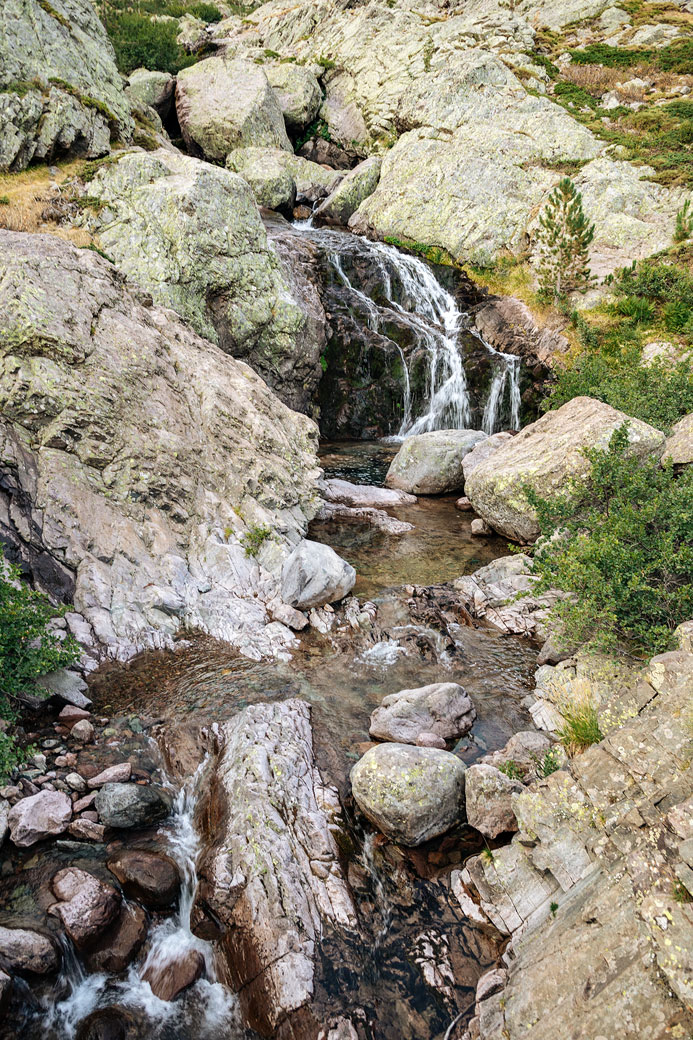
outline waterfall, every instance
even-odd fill
[[[381,922],[375,938],[375,951],[380,948],[391,926],[393,911],[386,887],[377,865],[374,852],[375,846],[376,832],[370,832],[365,835],[362,848],[362,862],[370,878],[377,910],[380,914]]]
[[[132,963],[124,978],[101,973],[87,974],[69,940],[63,939],[63,980],[67,989],[67,997],[46,1007],[43,1017],[46,1035],[51,1040],[73,1040],[83,1019],[97,1009],[118,1005],[145,1017],[152,1038],[158,1037],[163,1028],[175,1025],[175,1035],[194,1035],[199,1040],[212,1040],[221,1035],[230,1040],[244,1036],[237,1019],[236,998],[215,978],[213,946],[192,933],[190,926],[197,885],[196,865],[200,850],[200,838],[194,823],[197,788],[204,762],[176,795],[171,815],[159,832],[165,840],[168,852],[177,862],[181,876],[181,890],[177,912],[156,926],[150,934],[147,953],[143,963]],[[144,975],[152,971],[164,971],[191,950],[199,951],[204,958],[206,975],[174,1001],[161,1000],[153,993]]]
[[[323,252],[340,285],[347,291],[355,312],[362,316],[368,329],[385,340],[389,349],[398,354],[402,362],[402,412],[396,439],[439,429],[462,429],[471,427],[474,415],[481,417],[480,425],[488,434],[502,427],[519,428],[519,358],[494,350],[469,324],[467,314],[460,310],[453,296],[440,282],[429,265],[418,257],[401,252],[393,246],[332,229],[314,228],[310,220],[294,224],[297,231],[309,237]],[[471,334],[489,355],[492,377],[484,399],[473,402],[465,369],[463,336]],[[424,394],[419,393],[415,409],[413,399],[413,368],[425,360]],[[411,344],[408,360],[400,344],[392,338],[392,326],[404,331]],[[365,267],[367,275],[359,286],[359,269]]]

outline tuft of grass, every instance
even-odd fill
[[[604,738],[600,728],[596,706],[586,698],[560,705],[559,709],[564,719],[564,725],[558,732],[559,739],[568,754],[573,756],[582,752],[594,744],[598,743]]]
[[[541,778],[546,778],[560,768],[560,764],[558,752],[555,748],[549,748],[541,759],[537,754],[532,756],[535,766],[537,776]]]
[[[506,775],[509,779],[516,780],[523,780],[524,772],[515,760],[507,760],[498,767],[500,771]]]
[[[687,904],[693,902],[693,896],[681,881],[676,881],[673,886],[673,896],[676,902],[680,904]]]

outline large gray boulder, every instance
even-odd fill
[[[272,183],[279,178],[280,172],[290,178],[295,188],[296,201],[312,203],[327,196],[342,179],[343,173],[318,164],[302,157],[278,148],[250,147],[236,149],[227,156],[226,166],[238,173],[251,185],[258,201],[269,191]]]
[[[5,0],[0,7],[0,170],[21,170],[32,161],[50,161],[59,155],[99,156],[109,152],[111,137],[128,138],[133,130],[129,104],[116,68],[112,46],[90,0]]]
[[[323,341],[302,303],[302,295],[291,284],[285,267],[270,244],[249,187],[236,173],[161,148],[153,153],[133,152],[102,168],[88,185],[89,194],[106,205],[85,219],[98,235],[103,248],[129,280],[147,290],[157,303],[173,308],[201,335],[235,357],[248,361],[291,407],[309,410],[312,390],[322,374],[319,361]],[[291,175],[279,169],[280,178],[286,178],[290,195],[293,191]]]
[[[356,930],[356,913],[342,867],[334,832],[338,827],[340,807],[336,790],[324,783],[314,759],[309,706],[298,699],[251,706],[220,727],[221,750],[214,768],[209,818],[218,821],[198,868],[200,883],[196,913],[210,913],[221,932],[219,945],[248,1026],[265,1036],[274,1035],[279,1023],[289,1028],[286,1035],[302,1035],[302,1029],[291,1025],[314,1020],[306,1016],[311,1003],[318,999],[321,964],[329,961],[332,947],[323,946],[323,937]],[[340,963],[345,945],[337,943]]]
[[[669,436],[666,440],[663,456],[663,461],[670,460],[676,468],[693,464],[693,412],[678,421],[673,427]]]
[[[414,689],[406,689],[385,697],[379,707],[371,714],[369,735],[378,739],[403,743],[414,744],[422,733],[428,734],[432,733],[444,740],[460,737],[470,730],[476,717],[476,712],[471,699],[459,684],[448,682],[441,682]]]
[[[488,838],[494,838],[502,833],[516,831],[518,827],[512,804],[512,795],[523,792],[524,788],[519,781],[511,779],[498,769],[488,764],[475,764],[468,767],[465,774],[465,798],[467,822]]]
[[[41,975],[56,971],[59,965],[59,957],[55,944],[46,936],[30,929],[9,928],[0,926],[0,963],[11,972],[29,972],[37,975]]]
[[[346,175],[336,188],[318,208],[315,215],[317,219],[325,223],[346,226],[350,218],[364,200],[370,196],[377,187],[381,169],[381,157],[372,156],[362,162]]]
[[[127,93],[143,105],[153,108],[163,120],[168,116],[173,102],[175,87],[175,80],[173,76],[165,72],[143,68],[138,68],[128,75]]]
[[[356,573],[353,567],[344,561],[331,547],[305,538],[289,556],[282,569],[282,600],[297,610],[306,610],[343,599],[354,586],[356,578]]]
[[[159,788],[151,786],[142,786],[131,783],[108,783],[98,790],[94,803],[94,806],[99,815],[100,820],[104,825],[121,829],[129,829],[147,826],[156,822],[166,816],[170,810],[170,801]]]
[[[467,430],[441,430],[424,433],[407,438],[392,462],[385,479],[386,486],[416,494],[429,495],[459,492],[464,488],[463,460],[475,445],[485,440],[487,435],[481,431]]]
[[[280,106],[262,68],[248,60],[212,57],[182,70],[178,75],[176,87],[176,112],[185,142],[191,152],[212,161],[223,161],[231,151],[238,147],[261,146],[291,150]]]
[[[613,432],[627,421],[630,451],[639,457],[661,453],[665,438],[660,431],[601,402],[587,397],[577,397],[531,424],[474,469],[466,482],[465,491],[476,512],[499,533],[521,543],[534,542],[540,531],[537,518],[525,495],[525,488],[529,486],[545,498],[564,492],[570,479],[579,480],[589,472],[590,464],[584,453],[585,448],[607,448]]]
[[[275,94],[287,126],[291,130],[301,130],[313,121],[322,103],[322,93],[316,77],[309,68],[287,62],[266,68],[267,78]]]
[[[0,376],[0,451],[3,540],[15,546],[40,585],[67,602],[86,620],[93,653],[127,657],[146,646],[166,646],[184,625],[208,630],[254,656],[276,653],[294,638],[283,626],[270,625],[266,606],[279,592],[281,565],[320,506],[314,491],[319,472],[314,451],[318,431],[312,421],[287,409],[252,370],[193,333],[172,311],[143,305],[110,263],[92,251],[78,249],[53,236],[0,232],[0,339],[11,346],[12,362]],[[248,555],[242,539],[259,530],[268,532],[254,557]]]
[[[11,840],[16,846],[27,847],[47,838],[61,834],[66,830],[72,816],[72,803],[67,794],[59,791],[41,791],[36,794],[20,800],[9,810],[8,819]]]
[[[462,465],[464,479],[467,480],[472,471],[482,462],[487,459],[502,446],[512,439],[512,434],[507,432],[499,432],[489,436],[475,445],[471,451],[464,457]]]
[[[390,839],[408,846],[416,846],[443,833],[462,820],[464,813],[464,782],[465,766],[455,755],[442,750],[389,742],[371,748],[351,770],[351,784],[354,797],[363,814]]]
[[[282,160],[283,155],[289,155],[279,149],[259,148],[242,148],[229,153],[226,162],[227,168],[241,175],[251,188],[256,201],[259,206],[275,210],[285,209],[291,210],[296,200],[296,185],[290,169]]]

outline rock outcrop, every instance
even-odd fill
[[[291,150],[281,109],[263,69],[250,61],[212,57],[182,70],[176,79],[176,111],[184,140],[191,153],[216,162],[224,161],[227,155],[236,148],[254,146]]]
[[[235,173],[163,148],[153,153],[131,152],[102,167],[87,187],[90,196],[99,200],[97,211],[85,218],[116,265],[131,281],[150,293],[156,304],[173,308],[201,335],[235,357],[249,362],[290,407],[310,411],[312,391],[322,373],[319,362],[325,332],[302,307],[302,294],[290,285],[291,277],[269,243],[252,194],[244,180]],[[294,188],[290,173],[279,169],[292,193]]]
[[[238,993],[246,1023],[266,1037],[281,1027],[283,1035],[317,1035],[318,1027],[311,1005],[317,994],[323,938],[334,930],[352,932],[356,926],[355,909],[341,869],[333,832],[340,809],[336,791],[324,784],[314,761],[309,706],[302,701],[290,700],[279,703],[253,705],[221,727],[222,746],[213,774],[206,823],[214,843],[200,865],[199,912],[209,910],[221,931],[219,938],[230,982]]]
[[[465,767],[461,760],[447,751],[428,747],[414,747],[408,744],[388,743],[378,745],[368,750],[351,771],[351,782],[354,798],[364,815],[390,839],[408,846],[415,846],[444,833],[464,818],[464,781]]]
[[[472,471],[465,485],[465,492],[477,513],[499,533],[521,543],[533,542],[540,533],[536,515],[525,494],[525,488],[529,486],[546,499],[565,490],[569,479],[580,480],[589,470],[590,464],[584,453],[585,448],[607,448],[613,432],[627,421],[630,451],[640,457],[661,453],[665,438],[660,431],[601,402],[587,397],[576,397],[555,411],[549,412],[536,422],[524,428],[520,433]]]
[[[0,519],[3,540],[23,559],[38,583],[60,599],[70,601],[89,626],[81,625],[79,639],[93,643],[94,652],[126,657],[145,646],[166,644],[187,623],[216,634],[255,656],[279,650],[294,638],[287,628],[268,621],[265,604],[277,594],[282,563],[318,508],[313,489],[317,475],[314,423],[284,407],[252,370],[193,333],[172,312],[140,304],[107,260],[50,236],[0,232],[3,279],[0,289],[0,333],[5,355],[0,385],[3,482]],[[268,535],[249,557],[240,539],[259,528]]]
[[[689,900],[693,878],[693,782],[687,764],[690,748],[690,692],[693,681],[693,653],[678,650],[654,658],[644,669],[638,669],[603,702],[600,716],[604,739],[571,760],[570,771],[561,769],[511,800],[520,831],[510,845],[469,861],[460,879],[480,900],[480,908],[504,934],[513,936],[499,979],[491,986],[480,979],[476,1011],[468,1036],[485,1040],[549,1040],[564,1034],[579,1039],[622,1034],[626,1022],[633,1035],[654,1039],[668,1030],[680,1029],[685,1036],[692,1029],[691,996],[693,929]]]
[[[94,805],[103,824],[112,828],[128,829],[148,826],[157,822],[167,815],[170,809],[170,802],[160,789],[150,786],[143,786],[125,783],[107,783],[97,793]]]
[[[675,468],[691,465],[693,461],[693,412],[683,417],[672,427],[670,435],[666,440],[663,455],[663,461],[671,460]]]
[[[439,430],[407,437],[391,464],[385,479],[387,487],[411,493],[427,495],[460,492],[464,486],[463,459],[477,444],[485,440],[487,435],[480,431],[468,430]]]
[[[467,610],[475,617],[485,619],[503,631],[546,640],[548,636],[547,622],[550,609],[558,600],[560,593],[554,590],[532,596],[532,589],[539,579],[532,572],[532,560],[525,554],[519,553],[514,555],[499,558],[470,574],[465,575],[453,581],[453,586],[462,596]]]
[[[311,69],[291,63],[285,63],[268,67],[266,73],[268,81],[276,97],[287,127],[294,131],[301,130],[310,124],[316,116],[322,102],[322,94],[319,83]]]
[[[21,170],[33,161],[50,161],[65,155],[92,157],[104,155],[109,151],[111,138],[128,139],[133,129],[129,103],[116,67],[113,49],[92,3],[86,0],[5,0],[0,7],[0,171]]]
[[[512,796],[523,791],[522,784],[510,778],[494,766],[487,764],[474,764],[465,771],[465,804],[468,824],[480,831],[486,837],[492,839],[505,832],[517,831],[517,823],[512,805]]]
[[[381,169],[381,159],[377,156],[371,156],[347,174],[335,189],[315,212],[316,219],[325,223],[346,226],[350,218],[364,200],[374,192],[377,186]]]

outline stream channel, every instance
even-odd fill
[[[321,1005],[344,1007],[345,997],[368,1018],[368,1035],[385,1040],[426,1040],[443,1035],[448,1024],[473,996],[477,976],[496,959],[495,940],[465,918],[450,891],[449,874],[482,846],[479,835],[465,826],[413,851],[384,842],[358,813],[349,795],[348,771],[367,746],[369,715],[387,694],[437,681],[459,681],[473,699],[478,715],[474,728],[454,749],[467,764],[504,744],[513,733],[530,725],[521,701],[531,688],[536,647],[490,628],[460,626],[447,633],[411,617],[412,585],[429,586],[471,571],[508,551],[502,539],[471,539],[469,514],[457,511],[450,495],[394,510],[396,517],[414,523],[414,531],[396,538],[365,528],[314,522],[310,536],[331,544],[359,570],[354,595],[377,606],[377,626],[365,632],[348,629],[323,635],[310,628],[290,661],[252,661],[203,636],[183,641],[175,651],[146,653],[128,664],[100,670],[90,682],[95,712],[109,717],[113,762],[128,758],[168,783],[162,744],[179,760],[172,814],[158,830],[136,832],[103,846],[60,840],[39,853],[5,847],[0,880],[0,924],[36,926],[51,901],[47,883],[58,868],[74,864],[112,882],[104,862],[115,849],[136,847],[166,852],[178,861],[184,881],[178,909],[172,915],[154,915],[148,939],[136,961],[120,975],[86,971],[75,951],[64,946],[63,968],[57,982],[26,986],[14,1000],[1,1035],[36,1040],[131,1036],[147,1040],[212,1040],[253,1036],[242,1027],[234,995],[215,980],[213,948],[190,932],[190,912],[196,884],[195,863],[201,842],[195,826],[196,762],[180,767],[201,729],[229,718],[252,702],[300,697],[311,703],[316,754],[323,777],[337,787],[343,802],[346,873],[360,918],[359,940],[324,953]],[[381,483],[397,445],[361,442],[323,445],[324,473],[364,483]],[[145,970],[188,948],[202,951],[206,975],[174,1002],[158,1000],[142,977]],[[85,1032],[90,1014],[114,1006],[120,1009],[112,1034]],[[120,1032],[124,1013],[134,1032]]]

